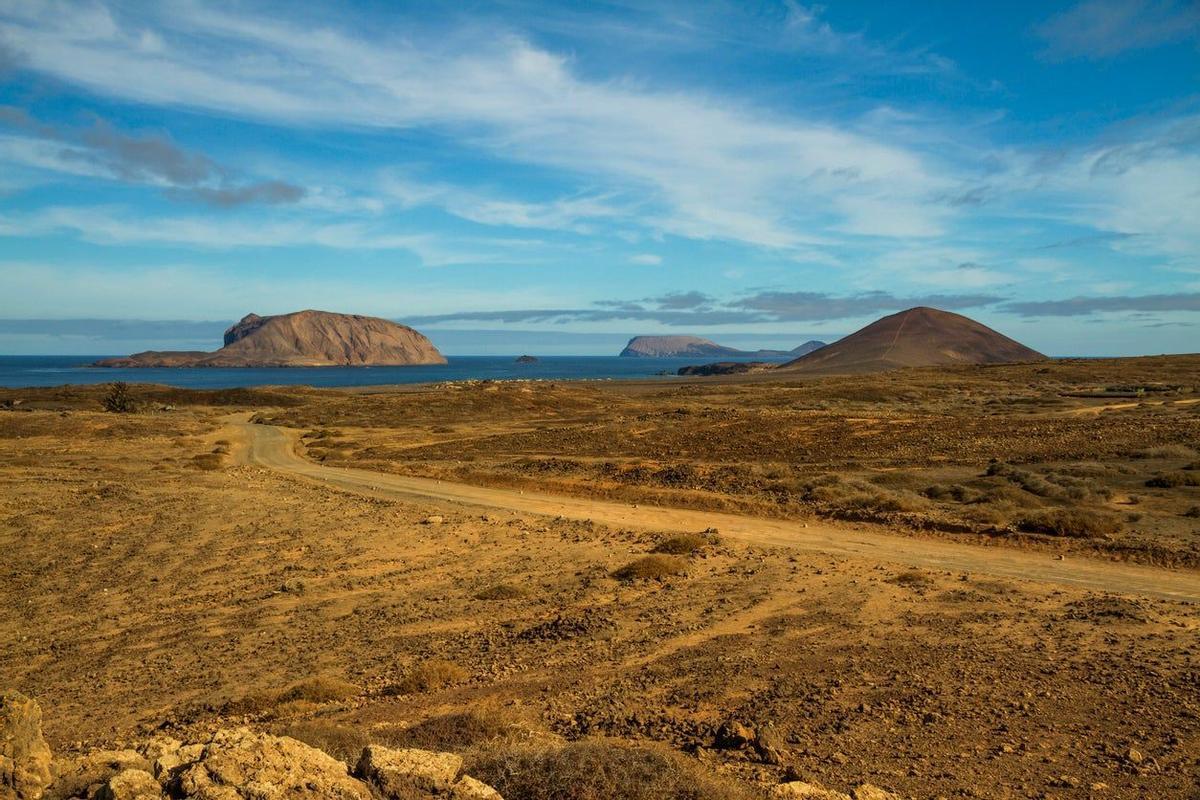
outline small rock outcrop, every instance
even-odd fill
[[[540,362],[537,357],[530,355],[522,355],[515,359],[515,364],[532,364]]]
[[[41,723],[42,719],[41,710],[37,702],[14,690],[0,692],[0,798],[19,800],[40,800],[51,780],[52,754],[42,735]]]
[[[504,800],[492,787],[462,773],[463,758],[455,754],[411,749],[394,749],[371,745],[364,749],[353,774],[346,764],[296,739],[259,733],[246,728],[222,729],[201,742],[186,743],[160,735],[140,744],[136,750],[99,750],[54,765],[57,778],[50,783],[49,750],[45,751],[44,767],[37,780],[26,779],[20,792],[4,791],[13,783],[0,784],[0,800],[38,800],[46,789],[46,800],[163,800],[168,797],[177,800],[380,800],[414,800],[425,797],[453,800]]]
[[[367,786],[352,777],[344,764],[323,752],[291,738],[266,735],[241,728],[218,731],[204,747],[197,760],[167,773],[172,795],[200,800],[283,800],[301,797],[324,798],[331,800],[371,800],[372,796]]]
[[[180,351],[149,351],[126,357],[100,360],[93,365],[101,367],[292,367],[347,366],[398,366],[446,363],[446,359],[426,337],[412,328],[383,318],[310,310],[264,317],[251,313],[225,331],[223,347],[215,352]]]
[[[820,785],[801,781],[793,781],[777,785],[771,792],[771,797],[775,800],[902,800],[899,796],[871,784],[862,784],[855,788],[849,795],[839,791],[828,789]]]

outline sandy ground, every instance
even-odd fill
[[[554,510],[544,498],[507,491],[487,510],[460,488],[441,483],[441,494],[333,470],[310,471],[266,425],[231,430],[227,409],[127,415],[39,410],[0,414],[0,683],[40,698],[54,747],[116,741],[148,728],[197,727],[238,720],[265,727],[320,723],[364,727],[405,724],[464,708],[498,708],[529,725],[569,737],[596,735],[665,743],[746,780],[777,781],[788,771],[842,790],[867,780],[914,797],[1194,797],[1200,761],[1200,607],[1158,595],[1195,592],[1195,570],[1166,570],[955,544],[953,565],[927,560],[938,542],[813,521],[800,548],[796,527],[738,529],[728,517],[610,503]],[[673,529],[721,529],[722,540],[687,557],[685,573],[661,580],[617,581],[611,572],[648,552]],[[236,711],[226,703],[316,675],[346,678],[361,688],[347,700]],[[766,763],[752,751],[714,748],[716,729],[727,719],[777,731],[783,762]],[[386,688],[429,658],[448,659],[466,670],[461,683],[394,696]],[[475,596],[500,583],[518,589],[514,598],[484,600]],[[1081,574],[1116,592],[1071,585]]]

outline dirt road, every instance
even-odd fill
[[[233,453],[239,462],[265,466],[340,489],[383,497],[404,497],[446,501],[534,514],[589,520],[615,527],[686,532],[717,528],[724,537],[756,545],[783,547],[809,552],[860,558],[915,567],[984,574],[1119,593],[1200,603],[1200,573],[1070,557],[1060,561],[1051,555],[1004,547],[990,547],[892,535],[819,521],[802,522],[767,519],[701,511],[628,504],[476,486],[360,470],[328,467],[306,460],[297,453],[299,431],[238,421],[230,425],[238,440]]]

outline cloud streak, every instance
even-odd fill
[[[1001,307],[1003,311],[1027,317],[1069,317],[1111,312],[1200,312],[1200,293],[1177,293],[1134,296],[1077,297],[1061,300],[1016,302],[1008,303]]]
[[[1180,41],[1200,39],[1200,6],[1192,0],[1085,0],[1045,21],[1034,30],[1046,43],[1045,56],[1055,59],[1098,59],[1109,58],[1134,49],[1147,48]]]
[[[168,198],[195,201],[222,208],[256,204],[289,204],[298,202],[306,193],[302,187],[279,180],[241,182],[230,170],[203,154],[186,150],[161,134],[136,135],[119,130],[105,119],[96,118],[89,128],[79,131],[44,123],[33,118],[22,109],[4,105],[0,110],[0,124],[34,137],[34,143],[5,149],[9,157],[23,158],[27,165],[69,173],[108,177],[126,183],[160,187]],[[52,145],[39,148],[38,141]]]

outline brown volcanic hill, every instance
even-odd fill
[[[880,319],[840,340],[780,366],[780,370],[834,373],[872,372],[905,367],[963,364],[983,364],[1043,360],[1045,356],[965,316],[927,307],[916,307]]]
[[[412,328],[382,318],[309,310],[282,315],[263,317],[251,313],[225,332],[225,346],[213,353],[193,352],[149,351],[124,358],[104,359],[94,365],[108,367],[243,367],[344,366],[391,366],[446,363],[445,359],[427,338]]]

